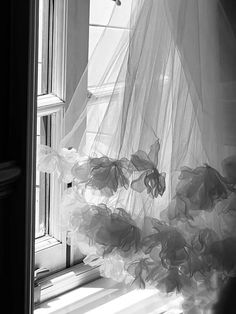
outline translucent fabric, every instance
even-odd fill
[[[58,172],[65,163],[72,177],[72,187],[65,194],[62,206],[67,215],[68,226],[72,231],[82,252],[87,255],[84,262],[93,265],[99,265],[102,275],[128,283],[132,282],[141,288],[151,286],[167,292],[181,291],[186,299],[183,307],[185,314],[210,309],[216,300],[220,282],[235,274],[236,257],[236,198],[235,194],[236,174],[236,159],[235,110],[235,39],[220,2],[212,0],[133,0],[130,20],[110,60],[102,63],[104,67],[101,75],[101,61],[106,51],[110,29],[105,29],[97,45],[65,115],[65,136],[61,142],[61,151],[52,154],[54,167]],[[108,27],[118,17],[122,3],[115,6]],[[73,147],[73,165],[64,161]],[[87,76],[92,84],[87,92]],[[41,170],[46,171],[48,167],[44,164]],[[44,154],[40,159],[46,161]]]

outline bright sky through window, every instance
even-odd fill
[[[93,86],[97,85],[101,82],[102,74],[109,65],[111,58],[115,53],[119,46],[121,39],[128,36],[129,28],[128,22],[129,20],[132,4],[132,0],[124,1],[120,7],[116,6],[113,1],[101,0],[102,1],[92,0],[90,2],[90,18],[89,41],[89,57],[90,59],[94,51],[96,55],[96,72],[88,73],[89,86]],[[105,83],[114,83],[115,75],[109,78],[109,82]],[[99,46],[98,41],[100,44],[99,40],[102,40],[102,48]],[[98,47],[95,49],[97,43]]]

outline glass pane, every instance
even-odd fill
[[[122,61],[122,58],[117,58],[117,56],[121,56],[122,52],[121,48],[123,43],[127,41],[129,34],[129,30],[110,28],[107,27],[105,32],[103,36],[101,46],[99,43],[98,49],[94,52],[96,53],[88,70],[88,87],[107,84],[112,84],[116,81],[119,69],[119,64],[117,63]],[[91,55],[94,50],[94,48],[105,28],[101,27],[94,26],[90,26],[89,35],[89,54]],[[107,69],[109,70],[104,79],[103,76]],[[93,66],[94,63],[97,66]]]
[[[42,173],[36,170],[36,193],[35,216],[35,237],[37,238],[46,234],[47,228],[47,223],[49,198],[48,189],[50,177],[48,174]],[[51,116],[46,116],[42,117],[37,117],[37,148],[41,144],[47,145],[50,137],[51,129],[50,131],[51,120]]]
[[[49,29],[49,25],[48,21],[49,11],[49,0],[39,0],[39,10],[38,31],[38,89],[37,94],[40,95],[45,94],[47,91],[47,83],[48,63],[48,51]]]
[[[104,27],[96,27],[90,26],[89,31],[89,60],[98,42],[101,37],[101,36],[105,29]]]
[[[122,3],[121,6],[116,6],[110,23],[109,22],[109,26],[122,27],[128,27],[129,29],[129,23],[132,6],[132,0],[121,0]]]
[[[105,26],[109,23],[109,27],[110,26],[121,27],[128,27],[128,23],[131,11],[132,4],[132,0],[121,0],[122,3],[121,6],[116,6],[114,2],[110,0],[90,0],[90,24],[101,25]],[[111,18],[111,21],[109,22],[110,18]]]
[[[114,2],[110,0],[90,0],[90,24],[94,24],[105,25],[108,23],[114,7]]]
[[[39,95],[43,94],[42,87],[42,62],[38,62],[38,95]]]

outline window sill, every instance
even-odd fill
[[[47,235],[40,237],[35,240],[35,251],[36,253],[40,251],[51,247],[57,245],[61,243],[61,242],[54,238],[48,235]]]
[[[100,277],[99,271],[97,267],[91,267],[82,263],[76,265],[58,272],[54,273],[54,274],[37,279],[37,284],[35,285],[34,292],[35,306],[37,307],[44,302],[48,302],[48,300],[57,298],[58,296],[71,290],[79,287],[97,279]]]
[[[137,290],[125,287],[109,279],[101,278],[83,286],[75,289],[49,301],[43,303],[35,309],[34,314],[70,314],[82,313],[93,314],[107,313],[112,314],[112,313],[127,314],[161,314],[165,313],[172,314],[178,314],[182,313],[181,304],[183,300],[181,296],[175,295],[170,296],[162,295],[155,289]]]

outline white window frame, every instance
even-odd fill
[[[49,225],[50,235],[46,235],[35,240],[35,263],[37,268],[47,268],[51,273],[66,266],[66,261],[65,257],[66,253],[66,239],[65,232],[62,232],[60,225],[59,205],[63,187],[59,183],[55,175],[50,175],[50,212]],[[62,121],[64,113],[64,102],[57,97],[51,94],[38,96],[38,105],[37,116],[40,117],[50,115],[55,115],[52,119],[52,128],[53,134],[51,134],[52,148],[57,149],[62,133]]]
[[[52,79],[49,88],[50,93],[38,96],[38,108],[37,117],[54,114],[55,127],[52,127],[53,132],[52,137],[52,148],[57,149],[63,133],[62,124],[63,116],[88,61],[89,8],[89,0],[54,0],[53,13],[53,34],[51,51],[52,51],[51,65],[52,69]],[[98,270],[80,263],[82,256],[78,249],[67,245],[67,235],[60,226],[60,214],[59,210],[60,198],[65,187],[60,184],[55,176],[50,175],[50,219],[49,224],[50,234],[36,239],[35,244],[35,268],[42,270],[42,276],[35,278],[35,304],[40,303],[61,293],[99,277]]]

